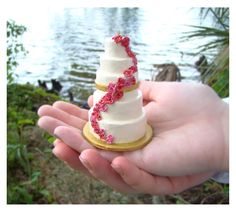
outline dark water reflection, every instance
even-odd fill
[[[38,79],[45,80],[49,82],[51,78],[55,78],[61,82],[63,86],[62,95],[68,96],[68,91],[72,92],[77,100],[85,100],[94,91],[94,82],[96,70],[99,66],[99,56],[104,51],[103,42],[105,37],[112,36],[117,32],[125,35],[129,35],[132,41],[131,45],[134,52],[136,52],[139,63],[139,71],[141,79],[150,79],[154,69],[152,65],[158,63],[173,62],[179,65],[182,76],[184,76],[186,81],[194,81],[199,80],[198,74],[192,66],[196,58],[191,57],[187,53],[192,52],[194,47],[196,47],[196,43],[179,43],[178,36],[184,31],[189,30],[184,24],[198,25],[199,21],[197,12],[184,8],[173,9],[172,14],[175,13],[176,17],[171,17],[162,11],[137,8],[61,8],[56,10],[51,9],[47,11],[42,19],[36,20],[37,14],[30,19],[21,19],[21,23],[28,27],[28,32],[25,34],[23,42],[29,53],[27,57],[20,59],[20,64],[17,70],[18,78],[18,82],[22,83],[29,82],[36,84]],[[38,23],[37,27],[34,25]]]

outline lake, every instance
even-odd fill
[[[184,32],[194,30],[187,25],[200,25],[199,9],[182,8],[154,9],[150,8],[81,8],[43,7],[41,8],[30,8],[9,14],[9,18],[15,20],[17,24],[22,24],[27,27],[27,31],[22,38],[22,42],[29,53],[26,56],[19,58],[19,65],[16,71],[18,83],[24,83],[28,82],[37,85],[37,80],[43,80],[48,82],[48,87],[50,88],[50,81],[52,78],[60,81],[63,86],[61,93],[64,97],[68,98],[68,91],[72,92],[76,100],[86,100],[89,95],[93,93],[96,70],[99,66],[99,56],[104,51],[103,44],[105,37],[110,37],[118,32],[124,35],[128,35],[131,40],[131,48],[137,55],[140,80],[150,80],[153,72],[157,70],[153,66],[154,64],[169,63],[175,63],[179,68],[184,81],[200,81],[200,77],[198,71],[194,68],[194,64],[198,57],[190,54],[195,52],[201,41],[195,40],[184,42],[180,42],[180,38]]]

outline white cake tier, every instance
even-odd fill
[[[126,71],[129,67],[133,66],[132,58],[126,58],[114,57],[108,56],[104,54],[100,56],[100,68],[99,68],[102,72],[115,73],[120,73],[122,74],[125,69]]]
[[[125,76],[121,73],[118,73],[114,74],[116,73],[103,72],[103,71],[99,69],[100,70],[97,70],[96,76],[95,83],[100,84],[102,84],[108,86],[110,82],[117,82],[117,81],[119,77],[123,77]],[[137,73],[134,73],[135,78],[136,80],[136,84],[138,81],[138,72],[136,72]]]
[[[105,119],[102,119],[99,123],[100,128],[103,128],[106,132],[106,134],[114,135],[114,139],[113,143],[127,143],[135,141],[141,138],[145,135],[146,129],[146,117],[145,110],[143,110],[142,115],[139,117],[135,119],[131,119],[126,121],[113,121]],[[97,134],[93,132],[93,129],[90,124],[90,130],[95,137],[100,138]]]
[[[118,77],[124,77],[123,72],[133,65],[132,57],[131,59],[127,54],[125,49],[122,45],[115,43],[115,41],[110,38],[109,38],[105,40],[105,53],[100,56],[100,67],[97,71],[96,74],[96,78],[95,82],[98,84],[108,85],[111,82],[117,82]],[[134,75],[136,79],[136,82],[138,82],[138,75],[137,71]]]
[[[118,101],[111,105],[108,105],[108,109],[107,112],[101,112],[102,119],[104,119],[114,121],[124,121],[137,118],[141,116],[143,112],[142,109],[142,95],[141,91],[137,90],[136,90],[129,92],[125,92],[123,97]],[[94,103],[96,103],[107,93],[102,91],[98,90],[97,89],[94,93]]]
[[[118,57],[129,58],[129,57],[126,52],[125,48],[119,43],[115,43],[113,39],[109,38],[106,38],[105,41],[105,54],[111,57]]]

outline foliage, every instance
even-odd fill
[[[20,54],[24,54],[24,56],[27,52],[24,47],[22,43],[19,40],[19,38],[23,35],[26,30],[26,27],[22,25],[17,25],[14,20],[11,20],[7,21],[7,79],[8,83],[12,83],[14,80],[14,71],[17,66],[18,66],[17,58]]]
[[[32,204],[36,202],[38,200],[42,198],[46,198],[44,200],[49,203],[53,201],[53,200],[52,196],[48,190],[41,186],[39,179],[41,175],[41,171],[35,171],[31,174],[31,178],[27,181],[16,184],[12,183],[8,188],[9,190],[7,194],[8,202],[8,204]]]
[[[211,49],[215,50],[217,48],[224,46],[228,46],[229,44],[229,30],[213,28],[212,27],[198,26],[190,26],[192,27],[196,29],[197,30],[192,31],[187,37],[189,39],[197,37],[202,37],[207,38],[205,37],[210,37],[215,38],[211,41],[209,41],[203,45],[198,46],[199,50],[200,49],[197,53],[201,53],[205,51],[211,50]]]
[[[205,70],[201,72],[202,81],[210,86],[218,93],[220,97],[229,97],[229,8],[201,8],[200,15],[203,21],[209,16],[213,22],[211,27],[201,26],[190,26],[196,29],[190,32],[188,32],[185,36],[181,37],[185,40],[196,38],[201,39],[207,39],[206,43],[197,47],[199,49],[196,54],[204,54],[209,53],[213,59],[210,64],[204,63],[205,66],[200,67]]]
[[[229,28],[229,8],[220,8],[214,7],[216,8],[201,8],[200,11],[200,16],[202,20],[209,16],[211,17],[213,26],[217,28],[228,30]]]
[[[27,129],[31,131],[35,126],[38,118],[36,112],[39,106],[43,104],[49,104],[60,99],[58,96],[46,93],[43,89],[35,87],[29,84],[21,85],[12,83],[7,86],[7,133],[7,149],[8,193],[8,203],[37,203],[38,200],[44,201],[50,203],[52,200],[52,196],[39,181],[41,176],[40,169],[33,168],[31,163],[34,156],[35,149],[30,147],[31,144],[28,138],[25,134]]]

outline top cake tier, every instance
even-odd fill
[[[100,57],[100,66],[97,71],[96,73],[96,77],[95,82],[98,84],[106,86],[111,82],[116,82],[118,78],[123,77],[124,77],[124,71],[128,69],[132,66],[134,65],[131,57],[129,57],[126,51],[126,48],[119,43],[117,43],[111,38],[106,38],[104,43],[105,47],[105,51]],[[138,81],[138,74],[137,72],[133,74],[137,83]]]
[[[106,38],[105,41],[105,55],[110,57],[125,58],[129,58],[125,49],[120,43],[115,43],[115,41],[110,38]]]

